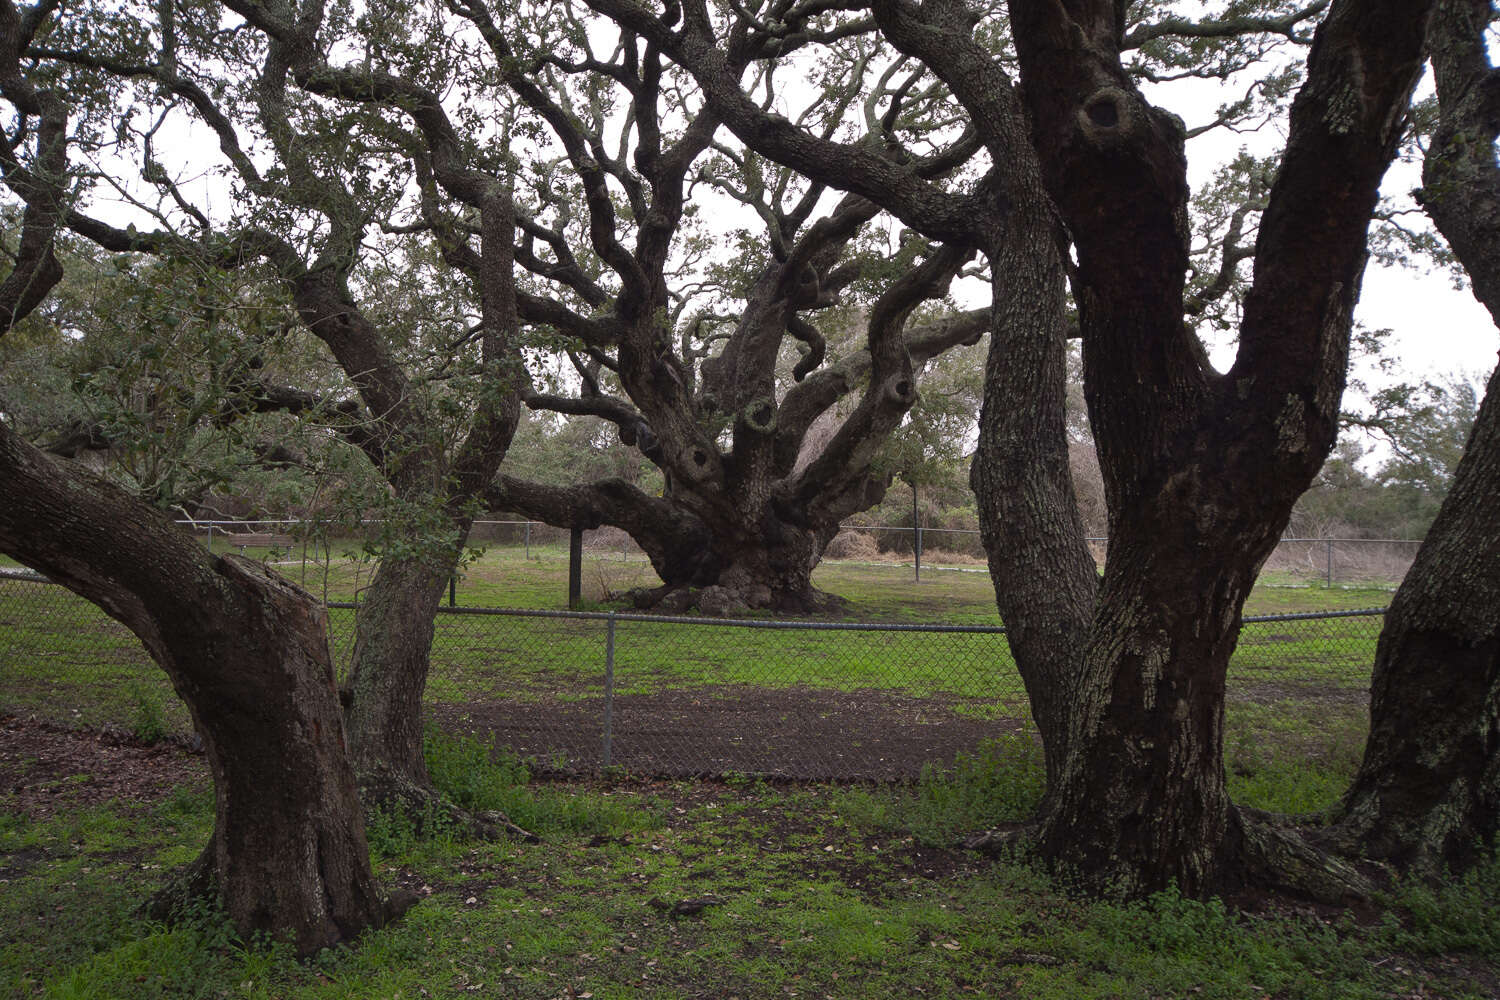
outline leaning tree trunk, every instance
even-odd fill
[[[249,559],[208,554],[166,518],[103,480],[40,454],[0,423],[0,549],[97,604],[136,633],[187,704],[204,745],[216,792],[215,830],[195,869],[195,884],[213,890],[241,935],[263,931],[292,942],[306,956],[383,924],[391,915],[373,880],[328,649],[324,613],[312,596]]]
[[[1369,855],[1428,872],[1471,864],[1480,845],[1494,846],[1500,834],[1500,503],[1500,373],[1497,369],[1489,385],[1449,493],[1388,611],[1377,650],[1372,686],[1371,727],[1361,767],[1343,804],[1337,835]],[[1439,122],[1425,156],[1422,202],[1470,276],[1475,295],[1500,322],[1500,172],[1495,163],[1495,142],[1500,126],[1493,112],[1496,71],[1490,66],[1484,37],[1492,12],[1490,0],[1448,0],[1437,5],[1428,34],[1439,99]]]
[[[410,556],[387,556],[381,560],[371,585],[363,591],[356,617],[356,637],[345,694],[351,755],[365,805],[394,804],[418,808],[433,795],[423,755],[423,697],[427,682],[438,607],[453,572],[469,525],[466,518],[460,526],[460,541],[456,546],[445,540]]]
[[[479,291],[481,364],[475,409],[468,433],[448,461],[435,443],[436,427],[414,418],[401,431],[413,446],[385,472],[396,494],[404,503],[435,507],[446,537],[411,538],[414,554],[386,554],[356,618],[356,642],[349,681],[347,714],[354,764],[367,804],[399,801],[409,807],[431,805],[435,797],[423,758],[423,696],[427,681],[438,605],[462,553],[473,520],[468,509],[490,485],[510,445],[519,418],[520,388],[527,376],[514,339],[519,326],[514,279],[515,216],[510,197],[500,186],[479,181],[480,250],[471,270]]]
[[[1088,549],[1072,483],[1064,421],[1066,335],[1062,266],[1048,218],[1033,220],[1028,240],[1019,211],[1010,238],[990,250],[996,294],[985,380],[986,392],[970,479],[980,508],[980,526],[1001,619],[1043,743],[1049,787],[1056,787],[1067,752],[1070,716],[1082,645],[1091,618],[1097,584],[1095,563]],[[1034,204],[1048,204],[1040,192]]]
[[[1371,727],[1362,764],[1343,805],[1339,836],[1358,845],[1365,855],[1431,873],[1468,865],[1500,835],[1500,504],[1500,372],[1496,370],[1450,492],[1388,610],[1377,649],[1371,696]]]

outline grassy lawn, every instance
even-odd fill
[[[1040,763],[1026,741],[1001,742],[912,787],[770,786],[758,783],[529,783],[523,766],[471,742],[433,735],[427,752],[434,776],[450,795],[476,807],[499,807],[544,837],[541,844],[466,841],[440,830],[417,837],[407,823],[377,815],[369,825],[375,868],[387,883],[412,887],[425,898],[399,925],[369,934],[357,945],[298,964],[281,947],[240,943],[211,912],[173,929],[141,922],[132,911],[167,869],[194,856],[211,828],[212,798],[200,780],[156,798],[61,809],[39,822],[0,808],[0,996],[71,998],[601,998],[941,997],[1094,998],[1482,998],[1494,995],[1500,963],[1500,863],[1436,890],[1396,886],[1371,916],[1265,899],[1192,902],[1167,893],[1133,905],[1083,900],[1021,856],[996,862],[954,848],[955,836],[996,820],[1024,816],[1040,793]],[[706,902],[701,912],[673,916],[672,907],[689,900]]]

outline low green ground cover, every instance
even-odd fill
[[[1500,862],[1438,887],[1397,886],[1372,909],[1344,912],[1271,899],[1195,902],[1167,893],[1130,905],[1084,900],[1020,855],[996,862],[956,849],[953,837],[985,824],[1027,815],[1040,795],[1040,760],[1027,740],[1000,741],[909,788],[643,782],[535,784],[522,763],[470,741],[432,735],[427,752],[435,779],[452,797],[477,807],[498,807],[544,836],[541,844],[468,841],[438,827],[418,835],[408,821],[377,815],[368,825],[376,869],[386,881],[412,887],[426,898],[399,924],[302,964],[272,943],[238,941],[212,912],[173,928],[142,922],[133,909],[168,869],[195,855],[211,827],[212,799],[202,783],[181,787],[162,799],[61,810],[40,823],[0,808],[0,995],[22,998],[549,998],[994,997],[1041,998],[1485,998],[1500,986]],[[696,913],[672,914],[685,900],[704,903]]]

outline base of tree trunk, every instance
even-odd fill
[[[1319,829],[1302,827],[1290,818],[1237,806],[1230,813],[1232,859],[1229,876],[1247,886],[1296,896],[1322,903],[1344,906],[1368,902],[1377,891],[1377,883],[1359,870],[1352,859],[1323,845]]]
[[[218,881],[213,864],[213,848],[211,843],[197,858],[169,873],[163,883],[137,909],[137,914],[145,919],[171,926],[208,915],[222,909]],[[371,926],[378,928],[394,923],[421,899],[411,890],[398,888],[382,899],[380,920]]]
[[[1346,857],[1336,845],[1325,847],[1321,829],[1308,826],[1293,818],[1235,806],[1230,813],[1230,834],[1225,845],[1223,872],[1217,888],[1222,892],[1251,888],[1337,906],[1348,906],[1368,902],[1377,891],[1377,883],[1356,867],[1357,859]],[[1014,858],[1031,852],[1042,825],[1034,818],[981,831],[964,838],[963,847],[993,858]]]
[[[848,608],[847,599],[809,587],[802,591],[777,593],[766,587],[742,589],[716,585],[701,587],[663,585],[656,588],[642,588],[608,596],[628,600],[636,609],[663,614],[685,614],[695,611],[709,617],[731,617],[758,611],[773,611],[787,615],[836,616],[844,614]]]

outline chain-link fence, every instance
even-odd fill
[[[1399,584],[1421,545],[1420,539],[1282,538],[1262,569],[1261,583],[1268,584],[1393,588]],[[828,545],[824,558],[831,561],[882,562],[908,566],[919,580],[923,569],[986,572],[986,555],[977,529],[900,525],[866,525],[847,523]],[[318,562],[360,549],[366,540],[355,525],[290,518],[239,521],[217,520],[181,521],[183,528],[203,540],[211,550],[250,549],[273,558],[298,563]],[[570,530],[527,520],[477,520],[471,529],[468,542],[475,547],[518,549],[528,558],[535,552],[566,552]],[[590,559],[646,561],[644,554],[625,531],[609,526],[582,532],[583,550]],[[1106,556],[1107,538],[1086,539],[1097,562],[1102,566]],[[380,536],[381,521],[361,522],[369,541]]]
[[[1410,567],[1422,541],[1405,539],[1299,538],[1282,538],[1262,569],[1261,583],[1301,586],[1319,583],[1328,586],[1396,588]],[[923,569],[968,569],[984,573],[987,559],[978,530],[973,529],[846,524],[831,542],[824,557],[831,559],[898,562],[910,565],[919,577]],[[1092,537],[1086,540],[1097,563],[1102,567],[1106,556],[1108,538]]]
[[[428,714],[437,725],[507,745],[543,770],[588,774],[609,766],[649,775],[741,774],[830,779],[898,779],[915,777],[926,763],[943,763],[998,734],[1029,728],[1025,696],[1000,627],[694,619],[621,614],[446,608],[437,619],[427,697]],[[57,586],[12,575],[0,577],[0,711],[82,726],[109,726],[149,736],[189,733],[187,713],[132,635],[88,603]],[[1336,725],[1362,727],[1381,610],[1247,618],[1229,677],[1228,740],[1243,742],[1251,731],[1305,729],[1310,743]],[[353,647],[354,605],[334,603],[328,611],[335,662],[344,670]]]

